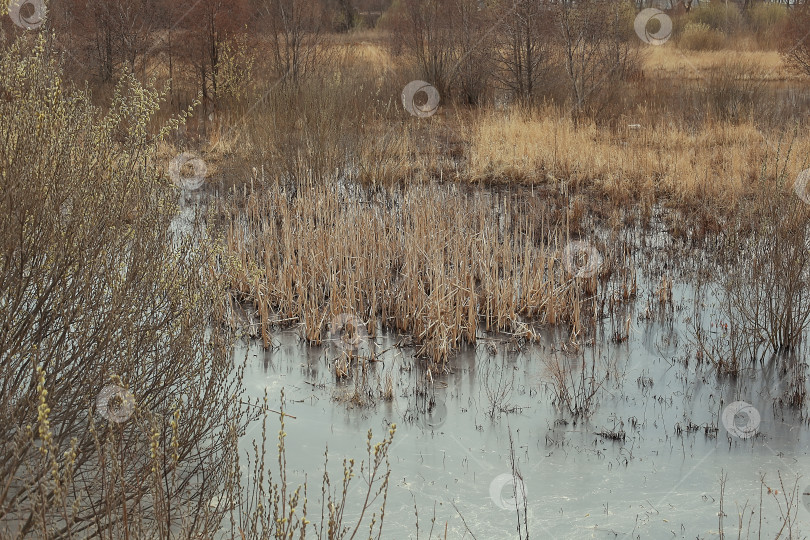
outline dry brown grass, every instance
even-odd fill
[[[244,158],[247,171],[264,163],[267,176],[292,179],[333,177],[334,170],[364,184],[386,184],[429,177],[462,181],[509,183],[534,183],[560,180],[621,202],[668,203],[686,207],[698,201],[730,209],[743,197],[753,196],[764,162],[793,145],[784,174],[794,177],[806,167],[810,141],[801,127],[793,138],[793,123],[801,120],[790,107],[774,89],[788,79],[797,89],[805,84],[787,71],[776,52],[764,51],[743,52],[730,56],[728,51],[684,53],[670,46],[650,48],[645,61],[645,79],[629,83],[626,102],[617,106],[618,115],[608,123],[584,120],[574,123],[564,105],[553,104],[531,109],[509,107],[504,110],[488,105],[476,109],[458,108],[444,96],[439,112],[429,119],[411,118],[399,104],[400,80],[407,80],[407,70],[371,32],[354,38],[345,37],[333,44],[340,52],[332,73],[289,92],[280,88],[268,96],[265,103],[249,111],[222,112],[221,129],[211,129],[211,159],[226,155]],[[237,129],[226,128],[241,119]]]
[[[647,78],[662,78],[684,80],[705,78],[711,72],[729,61],[729,58],[736,58],[755,65],[762,71],[764,80],[773,81],[804,80],[808,78],[789,69],[784,63],[778,51],[747,50],[744,46],[738,47],[739,43],[735,41],[735,50],[701,51],[690,51],[679,49],[670,44],[646,49],[643,58],[643,70]]]
[[[345,54],[349,55],[359,62],[363,62],[382,71],[387,71],[394,65],[403,60],[393,58],[386,46],[370,35],[352,35],[350,40],[336,44]]]
[[[593,123],[575,125],[569,118],[547,111],[537,113],[517,111],[508,115],[485,114],[469,127],[471,143],[469,169],[469,178],[510,181],[517,178],[534,181],[563,179],[572,184],[586,184],[624,200],[641,198],[652,201],[664,198],[686,204],[706,197],[730,206],[753,192],[767,156],[775,154],[781,134],[764,134],[751,123],[737,125],[723,122],[714,123],[706,130],[695,133],[673,125],[643,124],[640,129],[602,130]],[[810,138],[796,139],[787,167],[787,176],[795,178],[806,165],[806,156],[810,155]]]
[[[607,274],[610,264],[604,264],[595,276],[572,279],[561,262],[565,231],[548,221],[551,214],[540,206],[541,198],[529,199],[483,193],[466,194],[451,186],[423,185],[353,194],[338,186],[298,187],[295,197],[275,183],[231,202],[244,209],[245,220],[238,219],[230,224],[226,239],[231,267],[228,275],[237,298],[252,303],[268,327],[275,316],[301,323],[304,337],[312,344],[324,342],[328,321],[345,312],[360,317],[373,337],[378,327],[411,334],[420,345],[417,353],[443,366],[462,342],[475,343],[477,330],[526,332],[525,321],[552,324],[570,322],[574,337],[583,331],[599,275]],[[539,247],[547,237],[551,241],[548,248]]]
[[[731,58],[737,58],[751,63],[761,69],[766,74],[765,81],[808,80],[807,76],[790,69],[784,62],[778,50],[763,50],[752,37],[740,37],[731,41],[733,48],[711,51],[694,51],[679,49],[674,42],[660,46],[643,48],[642,68],[647,78],[664,78],[693,79],[701,77],[727,62]],[[355,58],[379,69],[386,69],[403,62],[403,59],[392,56],[389,49],[385,44],[385,35],[378,31],[367,31],[340,38],[336,43],[345,52]]]

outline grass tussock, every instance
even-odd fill
[[[461,343],[476,343],[478,331],[529,331],[525,321],[552,324],[570,322],[574,336],[580,334],[598,278],[609,272],[609,262],[580,277],[572,276],[571,265],[588,265],[587,261],[565,262],[566,231],[563,222],[551,223],[539,197],[527,200],[484,192],[467,193],[453,186],[415,185],[399,189],[350,192],[343,185],[298,187],[294,195],[277,182],[245,196],[236,195],[231,203],[244,208],[244,218],[231,222],[226,237],[228,256],[233,263],[228,276],[237,299],[252,303],[267,326],[277,319],[300,322],[307,342],[318,344],[325,340],[328,321],[345,312],[361,318],[372,338],[379,327],[412,335],[419,345],[418,353],[443,366]]]

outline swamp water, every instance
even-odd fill
[[[381,331],[362,346],[361,356],[374,352],[381,361],[366,364],[366,385],[358,384],[358,370],[349,379],[336,378],[334,363],[344,353],[335,346],[308,347],[295,327],[273,333],[273,347],[265,350],[260,339],[241,339],[233,351],[235,363],[247,359],[245,399],[262,399],[267,392],[269,408],[278,409],[282,388],[285,392],[287,484],[289,490],[308,482],[309,515],[312,522],[319,520],[324,454],[328,447],[331,487],[339,493],[343,459],[355,459],[355,477],[348,494],[345,524],[358,516],[365,488],[359,462],[367,458],[367,431],[373,430],[372,444],[381,441],[394,422],[398,426],[389,454],[391,474],[381,537],[385,539],[428,538],[472,539],[695,538],[735,537],[748,538],[807,538],[810,533],[810,427],[805,414],[775,404],[786,384],[777,358],[733,377],[719,378],[710,362],[698,361],[695,327],[708,336],[724,333],[716,294],[708,287],[694,287],[695,278],[686,271],[673,284],[671,305],[660,310],[655,296],[662,275],[673,273],[672,253],[661,250],[644,264],[636,262],[639,284],[636,299],[617,308],[615,316],[598,321],[594,338],[583,338],[579,351],[572,350],[568,334],[543,329],[539,343],[517,343],[512,335],[479,333],[476,347],[465,346],[450,359],[450,374],[427,373],[423,359],[416,359],[408,337]],[[576,418],[569,412],[553,376],[553,366],[562,366],[572,395],[582,383],[596,385],[588,416]],[[278,416],[271,414],[267,424],[267,460],[276,482]],[[253,454],[253,443],[261,440],[261,422],[254,422],[241,439],[243,457]],[[381,507],[382,495],[367,509],[366,520]],[[389,379],[394,390],[392,399],[381,396]],[[618,329],[627,329],[625,338],[615,339]],[[244,482],[250,481],[245,459]],[[798,362],[806,365],[804,348]],[[791,526],[783,525],[789,510]],[[607,287],[618,288],[616,277]],[[681,267],[691,264],[679,258]]]
[[[383,361],[368,365],[372,388],[389,373],[393,376],[394,398],[358,406],[341,399],[354,390],[354,381],[337,381],[332,365],[340,349],[306,346],[294,329],[275,334],[276,348],[265,350],[259,341],[242,341],[233,353],[239,358],[248,357],[247,392],[252,397],[262,397],[267,389],[271,407],[277,407],[281,388],[285,389],[287,413],[296,417],[285,420],[289,485],[296,486],[309,477],[310,500],[319,495],[326,445],[333,482],[339,481],[341,459],[366,457],[366,432],[372,428],[377,443],[395,422],[398,428],[390,451],[391,477],[382,538],[416,538],[416,505],[421,538],[427,539],[435,509],[434,536],[479,539],[518,538],[514,482],[510,460],[511,450],[525,490],[526,519],[529,538],[719,538],[720,472],[727,475],[723,500],[725,535],[737,537],[739,512],[743,514],[743,537],[758,538],[761,474],[767,486],[779,490],[778,500],[785,512],[779,473],[789,493],[798,476],[799,497],[790,512],[796,517],[791,538],[805,538],[810,530],[810,428],[795,413],[772,405],[782,386],[767,365],[755,377],[743,374],[732,381],[718,381],[710,365],[682,361],[695,353],[684,318],[696,300],[690,287],[674,286],[674,325],[637,321],[634,315],[629,339],[621,343],[598,338],[579,355],[568,355],[555,344],[565,342],[548,332],[540,343],[510,351],[509,336],[493,336],[459,352],[451,362],[452,374],[430,377],[408,347],[395,348],[396,336],[378,335],[372,346],[383,353]],[[588,372],[593,361],[597,372],[612,372],[595,395],[596,410],[585,422],[555,409],[553,384],[545,360],[556,357],[571,364],[574,382],[578,382],[583,358]],[[776,499],[765,490],[761,524],[762,538],[775,538],[783,525]],[[759,419],[739,414],[725,410],[739,400],[755,406]],[[243,439],[246,452],[261,430],[260,424],[250,429]],[[278,431],[278,420],[267,423],[271,440]],[[435,402],[416,394],[423,387]],[[364,485],[358,476],[355,487],[358,495]],[[639,299],[651,292],[639,289]]]

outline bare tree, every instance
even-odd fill
[[[359,22],[359,15],[355,0],[328,0],[325,5],[332,13],[332,27],[335,31],[342,32],[346,32],[351,30],[357,26]]]
[[[85,0],[69,0],[55,4],[52,9],[54,26],[70,38],[59,41],[79,64],[80,71],[90,70],[95,72],[95,76],[101,83],[113,83],[124,69],[143,75],[145,68],[158,52],[150,46],[154,32],[162,25],[167,13],[166,5],[160,0],[111,0],[99,3]]]
[[[394,8],[390,22],[392,48],[397,54],[404,51],[413,62],[420,77],[434,85],[444,100],[457,91],[467,104],[478,104],[486,92],[493,68],[494,22],[495,11],[478,0],[451,0],[439,2],[435,0],[406,0]]]
[[[547,76],[552,54],[552,44],[554,39],[553,12],[548,5],[532,0],[502,0],[498,5],[500,11],[510,10],[508,16],[500,16],[497,35],[496,56],[498,67],[497,75],[499,83],[520,99],[529,100],[535,96],[543,79]]]
[[[478,105],[486,93],[493,69],[493,50],[495,29],[493,24],[491,10],[485,8],[479,0],[456,0],[447,4],[454,12],[453,66],[451,73],[451,84],[457,88],[464,102],[470,105]]]
[[[557,6],[557,22],[560,32],[562,52],[572,100],[572,113],[575,118],[585,115],[598,115],[609,101],[618,83],[633,69],[637,60],[638,39],[633,30],[634,6],[628,1],[613,2],[609,0],[583,0],[579,1],[563,0]]]
[[[266,35],[270,48],[269,62],[271,71],[276,78],[296,84],[320,67],[327,54],[325,50],[325,11],[321,3],[316,0],[259,0],[259,25]]]
[[[451,80],[459,58],[456,22],[452,15],[455,11],[455,0],[447,2],[437,0],[403,0],[393,15],[392,39],[395,50],[404,49],[413,59],[422,77],[436,88],[442,96],[448,96],[451,84]]]
[[[219,94],[219,80],[220,61],[225,43],[232,37],[243,29],[247,21],[249,12],[246,0],[199,0],[190,7],[176,4],[172,19],[179,21],[179,26],[182,30],[178,45],[181,59],[193,70],[197,78],[203,105],[203,119],[217,110]]]

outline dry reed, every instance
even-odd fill
[[[311,344],[322,344],[329,321],[345,312],[361,318],[372,338],[380,327],[414,336],[419,354],[442,366],[462,343],[475,343],[479,330],[520,332],[525,338],[534,336],[526,322],[546,324],[571,323],[575,335],[580,333],[585,315],[594,311],[582,305],[592,301],[599,277],[607,272],[608,264],[591,276],[572,278],[561,261],[565,238],[560,227],[550,224],[546,212],[532,211],[528,198],[482,192],[466,193],[454,186],[418,185],[396,189],[349,193],[343,185],[300,186],[294,196],[277,183],[251,193],[235,191],[221,210],[232,216],[225,236],[230,265],[228,278],[237,299],[251,303],[262,319],[262,337],[275,319],[300,322],[304,338]]]

